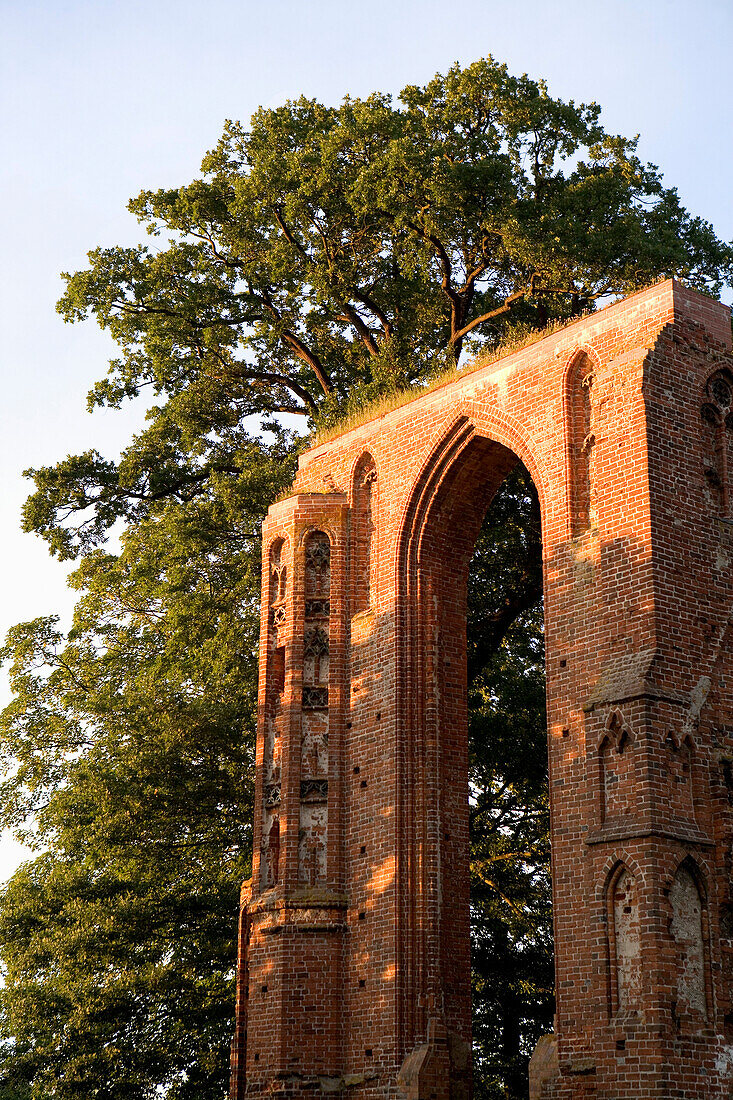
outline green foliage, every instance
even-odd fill
[[[45,851],[13,876],[0,904],[0,950],[6,966],[6,984],[0,995],[6,1037],[6,1072],[29,1083],[32,1100],[168,1096],[172,1100],[224,1096],[228,1074],[238,894],[249,867],[253,810],[251,781],[259,613],[259,530],[264,507],[292,478],[291,442],[282,437],[269,444],[242,439],[250,460],[241,478],[210,487],[193,501],[165,501],[125,532],[118,556],[97,549],[82,560],[71,581],[80,591],[72,628],[65,639],[51,618],[14,627],[3,655],[12,662],[13,701],[2,716],[2,752],[8,771],[1,793],[5,824],[33,820],[26,838]]]
[[[473,973],[474,1076],[477,1100],[525,1100],[529,1058],[540,1035],[552,1030],[553,972],[546,735],[541,542],[538,500],[528,473],[520,464],[501,485],[481,528],[469,574],[469,616],[468,631]]]
[[[90,269],[71,275],[59,309],[69,321],[92,315],[112,334],[124,353],[90,396],[90,402],[115,404],[147,387],[166,398],[203,389],[215,403],[243,403],[253,410],[295,409],[318,419],[324,395],[337,406],[362,385],[372,394],[414,383],[457,360],[464,345],[490,345],[514,322],[540,327],[552,316],[569,317],[600,297],[627,293],[660,276],[673,274],[715,294],[730,275],[733,253],[703,220],[689,216],[655,169],[637,158],[635,140],[607,134],[599,123],[600,108],[552,99],[543,82],[514,76],[489,57],[403,91],[397,103],[380,93],[331,108],[306,98],[255,113],[248,128],[228,121],[218,146],[203,160],[203,177],[184,187],[143,193],[129,205],[156,242],[151,247],[98,249],[90,253]]]
[[[69,322],[93,316],[119,344],[119,357],[89,395],[89,408],[150,394],[148,421],[116,463],[92,451],[30,472],[36,487],[24,510],[24,528],[45,537],[53,554],[79,562],[71,581],[80,594],[72,627],[65,637],[52,617],[12,629],[2,656],[10,664],[14,697],[0,719],[0,820],[39,848],[0,895],[0,952],[7,974],[0,996],[0,1100],[222,1100],[232,1023],[237,891],[250,859],[261,521],[268,505],[291,482],[298,443],[275,422],[282,411],[303,415],[311,429],[336,424],[347,409],[421,385],[472,353],[673,273],[716,294],[733,270],[733,251],[637,158],[635,141],[604,133],[596,106],[560,102],[544,86],[487,59],[403,91],[398,103],[381,94],[331,107],[304,99],[255,114],[248,129],[231,121],[193,184],[138,196],[129,206],[152,236],[147,247],[95,249],[86,270],[69,275],[59,310]],[[550,1021],[552,981],[544,731],[539,510],[525,470],[517,469],[496,498],[478,543],[471,574],[469,639],[475,1006],[478,1090],[487,1100],[524,1094],[528,1051]],[[258,439],[245,430],[253,416],[267,429]],[[105,540],[122,531],[119,554]]]

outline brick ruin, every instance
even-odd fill
[[[581,320],[495,363],[466,370],[438,388],[303,454],[291,496],[272,506],[265,524],[253,876],[243,889],[232,1098],[345,1096],[352,1100],[466,1100],[471,1094],[466,666],[466,579],[474,541],[492,496],[519,457],[535,480],[542,507],[557,1004],[555,1032],[541,1041],[532,1060],[531,1100],[722,1100],[733,1095],[733,574],[733,366],[729,309],[669,280]]]

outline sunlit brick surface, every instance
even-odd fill
[[[733,579],[733,528],[728,451],[733,433],[729,310],[668,281],[580,321],[494,364],[467,372],[431,393],[305,453],[290,497],[272,507],[264,528],[263,609],[253,879],[244,888],[232,1097],[311,1097],[338,1093],[361,1100],[467,1098],[470,1094],[470,1003],[465,611],[466,575],[476,535],[492,495],[518,456],[531,472],[542,500],[557,994],[556,1034],[533,1060],[532,1100],[724,1100],[733,1080],[733,915],[730,856],[733,839]],[[308,548],[316,539],[326,546],[328,575],[315,576]]]

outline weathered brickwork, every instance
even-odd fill
[[[291,497],[273,506],[264,528],[263,603],[253,878],[243,890],[236,1036],[233,1045],[232,1097],[338,1095],[361,1099],[463,1100],[470,1096],[469,882],[466,717],[466,578],[474,541],[492,496],[519,457],[539,488],[543,529],[557,1004],[555,1036],[542,1041],[532,1064],[532,1100],[724,1100],[733,1089],[733,498],[733,367],[729,310],[673,282],[665,281],[493,364],[465,372],[444,386],[303,455]]]

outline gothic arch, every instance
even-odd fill
[[[338,541],[338,536],[333,527],[326,523],[319,524],[309,524],[302,531],[298,540],[298,549],[302,550],[310,536],[314,534],[325,534],[328,538],[331,549],[333,550]]]
[[[706,493],[701,466],[701,404],[724,398],[705,389],[712,372],[731,364],[729,310],[671,281],[602,310],[493,363],[476,363],[435,388],[302,454],[292,495],[271,507],[262,539],[289,538],[283,626],[288,659],[284,677],[268,651],[270,604],[263,600],[253,881],[247,888],[233,1073],[236,1100],[294,1081],[294,1100],[308,1100],[326,1081],[338,1092],[357,1076],[379,1100],[397,1093],[460,1100],[470,1095],[470,992],[465,620],[466,574],[476,533],[494,490],[518,458],[529,469],[540,498],[546,593],[547,685],[557,989],[556,1036],[537,1048],[554,1080],[544,1093],[579,1100],[590,1089],[622,1100],[669,1095],[674,1088],[720,1100],[730,1094],[733,969],[716,939],[706,973],[706,1019],[700,1011],[700,941],[727,920],[729,860],[733,835],[733,666],[722,620],[733,603],[733,533]],[[376,587],[364,614],[353,615],[354,473],[367,452],[378,468],[379,528]],[[259,875],[263,798],[272,779],[263,750],[271,696],[281,695],[284,742],[277,885],[263,891]],[[315,530],[328,534],[332,574],[328,607],[306,608],[306,537]],[[629,785],[623,804],[600,829],[597,814],[601,743],[614,763],[636,761],[612,786]],[[695,815],[672,763],[685,764],[687,732],[694,736],[699,805]],[[315,807],[326,848],[325,874],[317,844],[307,846],[304,807]],[[315,742],[327,721],[328,755]],[[692,849],[703,879],[681,858]],[[674,1012],[671,992],[686,973]],[[531,1090],[540,1097],[542,1066]]]
[[[352,611],[356,613],[368,610],[372,603],[375,580],[375,559],[378,552],[378,470],[374,459],[369,451],[363,451],[354,465],[351,478],[352,524],[351,528],[352,542]]]
[[[712,1009],[712,988],[710,968],[710,931],[706,881],[700,863],[689,854],[679,860],[674,872],[668,880],[669,930],[674,956],[673,965],[677,980],[675,998],[672,1005],[673,1016],[681,1027],[696,1019],[707,1020]]]
[[[610,819],[622,817],[628,812],[630,800],[634,794],[635,743],[636,739],[633,730],[619,707],[610,708],[598,742],[599,793],[600,803],[599,824],[606,824]]]
[[[731,479],[733,475],[733,375],[728,368],[717,368],[706,380],[700,406],[703,469],[709,492],[714,500],[718,515],[722,518],[730,518],[732,492]]]
[[[580,345],[574,350],[567,363],[563,386],[566,458],[566,478],[569,525],[569,531],[572,536],[579,536],[590,530],[595,519],[595,495],[593,454],[595,443],[593,428],[592,388],[597,378],[599,365],[598,356],[592,348]]]
[[[400,726],[423,732],[420,744],[405,740],[399,747],[396,760],[398,828],[397,882],[399,918],[402,922],[398,1019],[401,1049],[406,1054],[430,1023],[432,1005],[437,1005],[451,959],[451,937],[466,933],[458,920],[454,929],[441,928],[441,864],[467,857],[467,822],[461,826],[460,796],[454,811],[447,812],[445,790],[461,791],[467,772],[467,760],[447,746],[453,731],[466,726],[465,700],[445,702],[452,694],[451,685],[465,675],[465,637],[452,636],[457,624],[465,622],[465,582],[475,540],[492,497],[518,460],[523,461],[536,483],[541,509],[545,490],[532,451],[516,423],[508,417],[494,419],[467,404],[441,428],[413,482],[405,506],[397,545],[398,697],[402,710]],[[468,893],[456,901],[468,921]],[[445,653],[461,654],[462,658],[452,658],[447,672]]]
[[[603,892],[605,913],[608,1008],[611,1017],[637,1013],[642,1008],[644,987],[642,940],[640,918],[641,905],[640,894],[643,883],[640,876],[634,872],[625,860],[619,858],[606,874]]]

